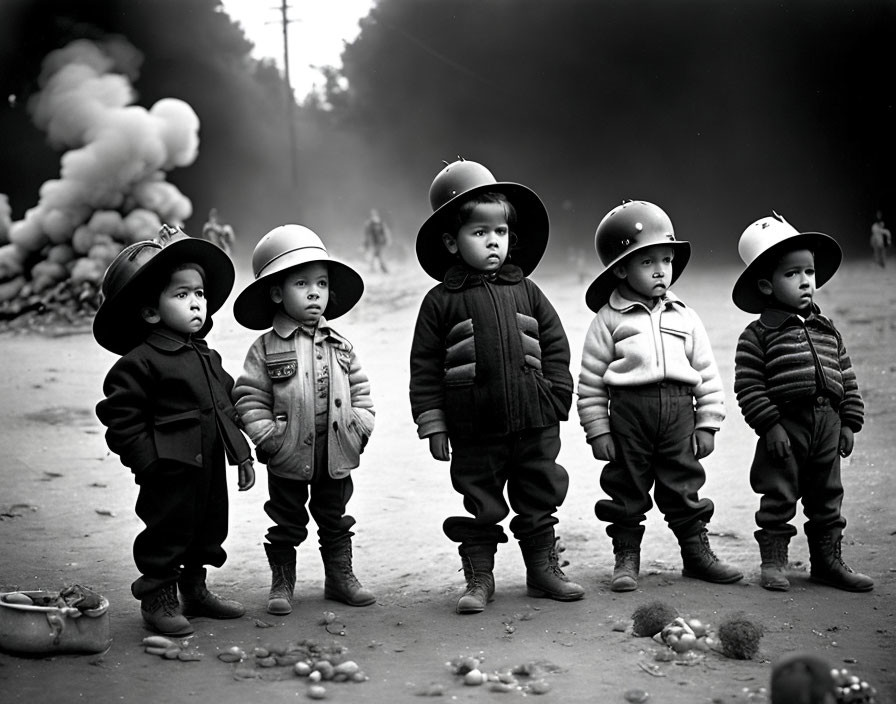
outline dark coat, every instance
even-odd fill
[[[505,265],[496,275],[488,276],[459,265],[448,271],[443,282],[429,291],[424,298],[418,316],[411,349],[410,400],[415,421],[435,415],[443,419],[450,437],[503,434],[550,426],[567,419],[572,397],[569,344],[558,315],[541,290],[514,265]]]
[[[139,484],[142,472],[151,471],[152,466],[159,458],[197,467],[213,461],[215,444],[222,441],[230,463],[237,464],[251,457],[249,446],[240,429],[238,418],[230,397],[234,382],[223,368],[220,355],[199,338],[190,341],[170,331],[155,330],[138,346],[118,360],[107,374],[104,384],[105,399],[97,403],[96,414],[106,427],[106,444],[134,473]]]

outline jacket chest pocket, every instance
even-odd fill
[[[266,360],[266,367],[268,375],[272,382],[288,380],[296,375],[298,364],[297,357],[294,352],[279,353],[269,354]]]
[[[664,338],[668,340],[680,340],[687,346],[689,346],[692,336],[689,331],[665,324],[660,325],[660,331]]]

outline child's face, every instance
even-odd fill
[[[321,318],[328,304],[330,292],[329,286],[328,268],[326,262],[311,262],[285,272],[281,285],[271,286],[271,299],[281,305],[285,313],[295,320],[307,326],[314,326]]]
[[[622,281],[622,285],[627,288],[626,293],[638,300],[644,302],[652,302],[655,298],[663,296],[671,284],[672,270],[672,263],[674,256],[674,251],[671,246],[663,245],[654,245],[634,252],[630,255],[620,264],[614,268],[614,272]]]
[[[509,247],[510,232],[504,206],[500,203],[481,203],[473,209],[468,219],[459,229],[456,235],[444,233],[443,242],[451,254],[459,254],[465,263],[477,271],[490,272],[499,270],[506,259]]]
[[[772,297],[780,303],[790,309],[799,311],[808,309],[812,304],[816,286],[815,281],[814,254],[808,248],[789,252],[782,256],[771,275],[771,279],[764,279],[759,281],[759,287],[761,292]]]
[[[160,295],[157,313],[158,321],[171,330],[186,335],[198,333],[205,325],[207,313],[207,303],[202,276],[195,268],[185,268],[174,272]]]

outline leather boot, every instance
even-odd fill
[[[461,544],[458,549],[461,556],[466,583],[466,589],[457,602],[456,611],[459,614],[481,613],[485,608],[487,603],[493,599],[495,585],[493,571],[496,546],[490,545],[467,545]]]
[[[788,591],[791,585],[784,572],[788,564],[788,551],[789,537],[770,534],[762,529],[755,531],[754,535],[760,548],[761,562],[761,574],[760,583],[763,588],[773,591]]]
[[[269,562],[272,574],[270,591],[268,597],[267,612],[276,615],[286,615],[291,613],[296,577],[296,561],[285,564],[278,564],[274,562]]]
[[[560,601],[572,601],[580,599],[585,595],[582,586],[570,581],[559,566],[559,557],[553,527],[549,531],[520,540],[520,547],[527,570],[526,581],[528,596],[535,598],[549,598]]]
[[[625,544],[614,541],[615,564],[611,584],[611,591],[618,592],[633,591],[637,589],[640,564],[640,547],[636,545]]]
[[[178,583],[183,599],[183,614],[188,617],[199,617],[203,616],[215,619],[226,619],[239,618],[245,614],[245,609],[239,602],[223,598],[207,589],[206,580],[206,568],[201,568],[196,570],[185,570],[178,579]]]
[[[375,595],[361,585],[353,572],[352,563],[352,546],[350,537],[331,544],[321,545],[320,549],[325,569],[325,587],[324,596],[328,599],[342,602],[352,606],[367,606],[375,603],[376,599]]]
[[[873,590],[874,583],[871,578],[863,574],[854,572],[842,559],[841,552],[842,532],[836,531],[809,537],[810,565],[810,580],[844,590],[855,592],[864,592]]]
[[[170,636],[185,636],[193,633],[193,627],[181,612],[180,604],[178,600],[176,584],[172,582],[141,599],[141,614],[145,623],[153,630],[163,635]]]
[[[683,576],[714,583],[726,584],[738,581],[743,578],[743,574],[735,568],[724,563],[715,555],[710,546],[707,532],[705,528],[693,535],[679,538],[683,567],[682,572]]]

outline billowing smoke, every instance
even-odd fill
[[[19,296],[35,294],[65,282],[98,286],[109,262],[129,243],[154,237],[163,223],[182,224],[192,213],[192,202],[164,178],[167,171],[192,164],[198,153],[199,118],[190,106],[181,100],[165,98],[146,109],[133,104],[137,98],[132,87],[143,56],[124,39],[116,38],[97,43],[79,39],[45,56],[39,81],[40,89],[27,104],[35,125],[45,132],[50,145],[63,151],[58,178],[46,181],[40,189],[38,204],[28,210],[22,220],[4,223],[0,206],[0,303]]]

